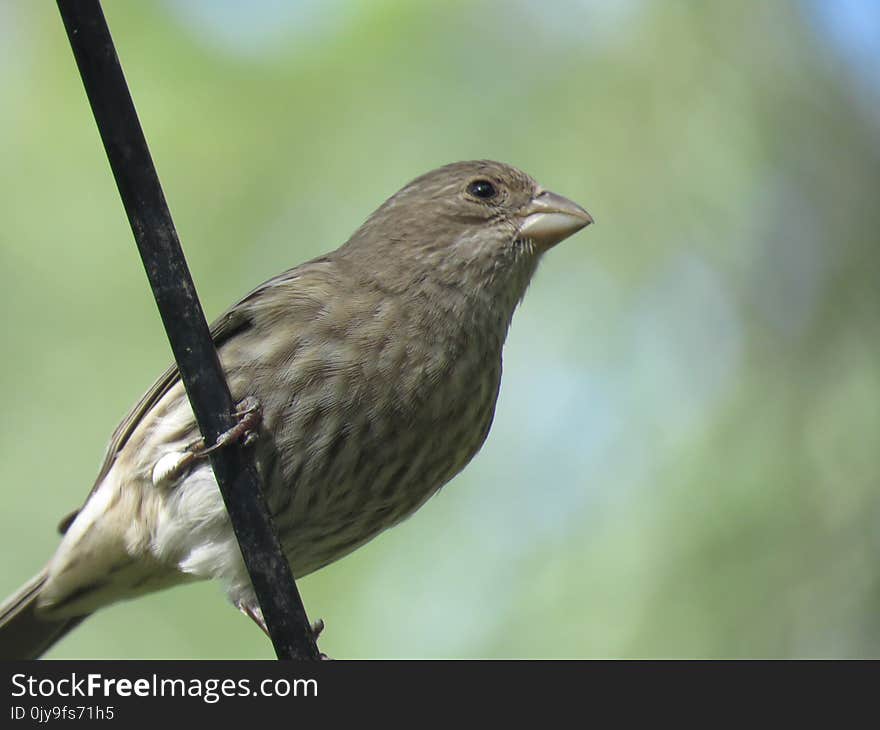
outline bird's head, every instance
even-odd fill
[[[540,186],[532,177],[514,167],[498,162],[482,160],[453,163],[427,173],[415,179],[386,201],[351,238],[341,252],[351,253],[366,269],[365,274],[381,278],[384,286],[401,291],[426,282],[475,294],[486,294],[497,300],[511,300],[511,310],[522,297],[542,254],[561,241],[593,222],[591,216],[577,204]]]

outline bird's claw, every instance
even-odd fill
[[[319,638],[325,627],[325,622],[320,618],[311,623],[312,638],[316,645]],[[319,660],[324,661],[329,661],[333,659],[323,652],[319,652]]]
[[[313,639],[316,643],[319,638],[325,627],[325,622],[320,618],[315,621],[311,623],[311,629]]]
[[[195,458],[204,457],[212,452],[238,440],[245,446],[251,445],[258,439],[259,435],[256,429],[262,421],[262,406],[259,400],[252,396],[248,396],[237,404],[233,414],[237,420],[236,424],[220,435],[212,446],[205,446],[203,439],[198,439],[187,446],[187,450],[192,453]]]
[[[249,603],[239,602],[237,605],[240,611],[254,621],[267,637],[271,638],[270,634],[261,610],[259,607]],[[310,624],[313,642],[317,645],[317,641],[325,627],[325,622],[320,618]],[[326,653],[319,652],[319,660],[325,661],[332,660]]]

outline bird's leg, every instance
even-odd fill
[[[195,439],[184,447],[182,451],[169,452],[162,456],[153,467],[152,480],[155,486],[172,484],[181,477],[195,460],[205,458],[208,454],[239,439],[246,445],[253,443],[258,437],[256,429],[262,418],[261,403],[250,395],[237,404],[234,414],[237,420],[235,425],[220,435],[213,446],[206,446],[202,438]]]
[[[250,602],[241,601],[237,603],[238,609],[256,623],[259,628],[264,632],[266,636],[271,638],[264,618],[261,609]]]
[[[265,635],[271,639],[264,617],[260,608],[248,602],[241,601],[236,604],[241,612],[255,622]],[[322,619],[318,619],[311,624],[312,639],[316,642],[325,628],[325,623]],[[330,658],[322,652],[318,654],[321,660],[330,660]]]
[[[191,453],[193,458],[200,458],[241,438],[244,446],[252,444],[258,437],[256,429],[262,419],[262,407],[258,399],[249,395],[237,404],[234,414],[237,419],[236,424],[220,435],[212,446],[205,446],[203,439],[198,439],[186,446],[187,452]]]

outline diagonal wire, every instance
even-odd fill
[[[99,131],[164,325],[194,413],[206,443],[212,444],[235,423],[234,406],[188,267],[101,8],[99,0],[58,0],[58,5]],[[277,655],[279,659],[319,659],[319,655],[303,604],[273,526],[252,458],[240,444],[234,443],[211,452],[211,463]]]

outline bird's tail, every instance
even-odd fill
[[[46,578],[45,572],[41,572],[26,584],[0,606],[0,660],[23,659],[37,659],[87,616],[80,616],[61,618],[43,618],[36,612],[36,602]]]

